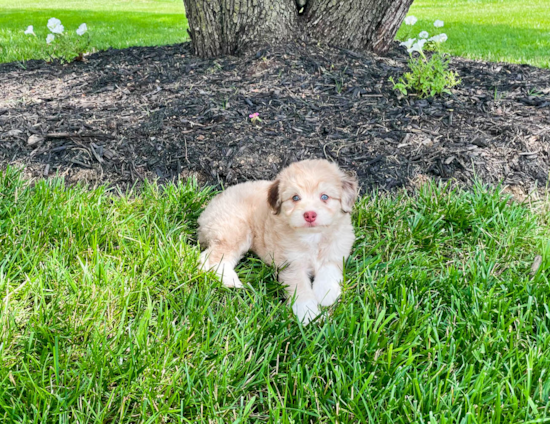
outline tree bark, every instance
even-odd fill
[[[389,48],[413,0],[183,0],[189,25],[189,32],[196,55],[203,57],[213,57],[226,54],[236,54],[250,50],[262,45],[299,40],[313,40],[349,49],[360,50],[370,50],[384,54]]]

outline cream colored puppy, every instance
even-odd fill
[[[355,238],[350,215],[357,196],[357,180],[339,169],[336,165],[325,160],[306,160],[292,164],[280,172],[274,181],[260,181],[243,183],[229,188],[214,198],[199,218],[199,243],[207,249],[201,254],[201,264],[206,269],[214,269],[226,287],[243,287],[233,268],[247,251],[252,250],[265,262],[274,264],[279,270],[279,280],[285,285],[290,301],[294,298],[293,309],[298,318],[306,324],[320,313],[319,305],[327,306],[333,304],[341,294],[342,269],[344,260],[348,257]]]

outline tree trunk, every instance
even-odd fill
[[[183,0],[189,25],[189,32],[196,55],[203,57],[213,57],[225,54],[238,54],[264,45],[299,40],[314,40],[349,49],[374,51],[378,53],[386,53],[413,0]]]

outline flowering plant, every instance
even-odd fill
[[[416,16],[410,15],[406,17],[404,21],[406,25],[410,25],[411,26],[416,24],[417,20]]]
[[[75,37],[72,32],[66,31],[60,20],[52,17],[48,20],[47,27],[50,32],[45,39],[46,45],[44,50],[45,54],[45,59],[49,60],[57,58],[62,62],[69,62],[73,60],[82,60],[84,54],[90,43],[90,36],[82,37],[88,30],[86,23],[82,23],[75,32]],[[35,34],[33,25],[29,25],[24,32],[25,35],[31,35],[37,38],[39,37]]]
[[[54,34],[62,34],[64,31],[64,26],[62,25],[60,20],[56,18],[50,18],[47,25],[48,29]]]
[[[259,117],[259,113],[257,112],[250,114],[249,117],[250,118],[252,123],[261,122],[261,119]]]
[[[450,93],[449,89],[460,83],[457,73],[448,69],[449,64],[449,60],[448,56],[444,54],[440,45],[449,39],[445,33],[437,34],[429,38],[429,33],[426,31],[422,31],[418,34],[419,39],[414,38],[410,38],[406,41],[401,43],[407,50],[410,56],[409,65],[411,72],[406,73],[396,83],[391,76],[389,80],[393,83],[395,89],[399,91],[406,96],[410,90],[416,91],[421,97],[428,97],[443,93]],[[437,19],[434,23],[434,27],[439,28],[444,27],[444,22]],[[428,59],[424,52],[425,47],[435,52]],[[412,54],[419,53],[416,57]]]
[[[419,34],[419,38],[423,39],[427,39],[429,37],[429,33],[426,31],[421,31]]]
[[[414,16],[412,15],[408,15],[410,16],[406,16],[404,20],[404,24],[406,25],[405,32],[405,36],[410,39],[410,36],[413,30],[413,26],[417,23],[418,19]]]

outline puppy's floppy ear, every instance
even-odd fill
[[[279,214],[281,209],[281,202],[279,194],[279,186],[280,182],[279,180],[275,180],[270,186],[268,190],[268,202],[275,214]]]
[[[356,176],[350,173],[342,172],[341,178],[342,188],[341,205],[342,211],[346,213],[350,213],[353,207],[358,195],[358,182]]]

